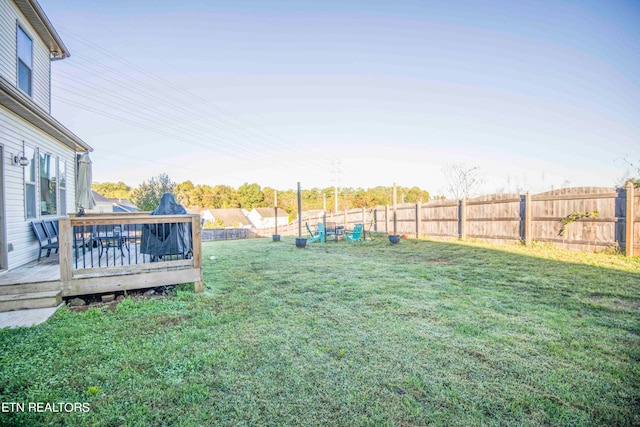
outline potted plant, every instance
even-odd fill
[[[279,242],[281,237],[280,234],[273,234],[272,237],[273,242]]]
[[[307,239],[308,238],[298,237],[295,240],[295,244],[297,248],[304,248],[306,247]]]

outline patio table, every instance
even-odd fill
[[[128,233],[120,231],[114,229],[114,231],[109,232],[99,233],[97,237],[100,248],[100,252],[99,256],[102,257],[104,251],[110,248],[118,248],[124,257],[124,249],[129,250],[128,241]]]

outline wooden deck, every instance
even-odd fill
[[[104,250],[101,257],[99,248],[87,248],[83,254],[81,249],[78,249],[77,257],[74,253],[72,264],[73,276],[79,276],[97,268],[120,267],[129,265],[146,264],[151,263],[150,256],[139,253],[139,245],[131,244],[128,249],[121,251],[117,248],[113,247]],[[0,286],[60,281],[60,258],[59,253],[52,252],[48,258],[44,252],[40,261],[34,261],[6,272],[0,275]]]
[[[40,261],[34,261],[4,273],[0,275],[0,286],[22,284],[45,282],[56,281],[60,281],[59,254],[52,253],[50,257],[42,257]]]
[[[53,253],[47,258],[44,254],[41,259],[0,274],[0,298],[9,299],[27,294],[57,291],[62,297],[139,289],[173,284],[194,282],[196,291],[202,291],[201,249],[200,222],[199,215],[157,216],[123,214],[119,215],[60,218],[59,253]],[[108,248],[103,251],[98,247],[87,247],[84,251],[73,247],[72,230],[74,226],[121,224],[135,225],[146,224],[190,223],[192,248],[188,259],[180,259],[164,257],[160,259],[151,257],[147,254],[141,254],[138,240],[132,238],[122,250],[117,246]]]

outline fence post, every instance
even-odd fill
[[[362,211],[362,220],[363,230],[365,229],[366,223],[365,225],[366,219],[366,210],[363,206]]]
[[[346,206],[345,205],[344,218],[344,222],[345,230],[348,230],[348,226],[347,222],[348,218]]]
[[[460,200],[460,205],[459,210],[460,208],[459,223],[459,229],[460,231],[459,236],[460,240],[465,240],[466,238],[466,198],[464,198]]]
[[[421,236],[422,220],[422,203],[420,200],[416,205],[416,237],[418,240]]]
[[[525,225],[524,230],[525,246],[529,247],[532,243],[532,219],[531,215],[532,209],[530,192],[527,192],[525,196]]]
[[[626,230],[625,249],[625,253],[627,257],[633,257],[634,253],[634,207],[634,185],[630,180],[626,187]]]
[[[385,208],[385,233],[390,234],[389,231],[389,205],[386,205]]]

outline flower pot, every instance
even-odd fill
[[[400,235],[389,235],[389,240],[391,244],[395,244],[399,243],[400,239]]]
[[[295,241],[296,247],[299,248],[306,248],[307,238],[296,238]]]
[[[278,242],[280,241],[280,237],[282,237],[278,234],[274,234],[273,236],[272,234],[272,238],[273,242]]]

